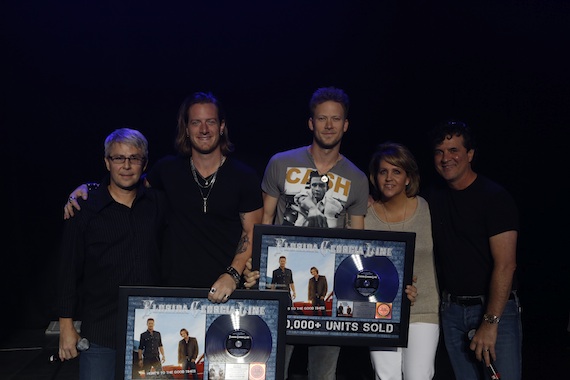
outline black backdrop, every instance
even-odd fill
[[[151,164],[159,157],[171,153],[178,106],[185,96],[195,91],[213,91],[227,107],[229,133],[237,148],[236,155],[256,168],[260,174],[272,153],[311,142],[307,125],[309,96],[317,87],[333,85],[345,89],[351,98],[350,127],[342,146],[342,151],[366,172],[368,158],[376,144],[389,139],[403,142],[415,152],[421,167],[424,186],[434,175],[425,133],[435,123],[450,116],[462,119],[476,129],[480,142],[475,169],[507,186],[520,204],[522,223],[519,254],[519,272],[527,332],[552,338],[565,329],[568,316],[568,253],[564,236],[567,224],[566,165],[565,156],[570,99],[567,49],[570,37],[570,6],[564,1],[284,1],[277,0],[248,2],[226,1],[87,1],[51,2],[26,0],[1,4],[1,115],[2,199],[5,205],[2,247],[3,316],[15,327],[40,327],[53,320],[54,268],[62,223],[62,207],[69,192],[78,184],[103,176],[102,140],[113,129],[127,125],[140,130],[150,139]]]

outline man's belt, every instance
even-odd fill
[[[486,296],[482,295],[470,296],[456,296],[446,292],[444,292],[444,300],[464,306],[468,306],[483,305],[486,303]],[[509,300],[515,300],[515,293],[511,292],[509,296]]]

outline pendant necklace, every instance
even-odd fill
[[[392,229],[390,225],[389,216],[387,212],[387,210],[383,202],[379,202],[384,212],[386,220],[386,224],[387,224],[390,231],[392,231]],[[404,231],[405,227],[406,214],[407,210],[407,204],[408,202],[406,198],[406,201],[404,211],[404,216],[402,222],[401,221],[402,225],[401,231]]]
[[[208,179],[202,177],[197,171],[193,161],[192,157],[190,157],[190,165],[193,177],[194,180],[199,187],[199,191],[201,195],[203,202],[203,213],[206,214],[207,212],[207,202],[216,180],[217,174],[225,159],[222,155],[222,157],[220,164],[216,170],[211,176],[207,177]],[[198,175],[206,182],[203,186],[198,179]],[[203,189],[208,189],[206,195],[204,195]]]

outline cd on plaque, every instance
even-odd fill
[[[208,360],[213,362],[240,363],[266,362],[271,354],[272,344],[271,332],[268,326],[259,316],[249,315],[239,317],[232,315],[223,315],[216,318],[207,330],[205,340],[205,349]]]
[[[353,255],[344,259],[339,265],[335,273],[334,291],[337,299],[357,301],[368,301],[373,296],[375,301],[388,302],[392,302],[396,297],[399,287],[399,278],[397,270],[393,263],[386,257],[381,256],[367,257],[363,257],[360,255]]]

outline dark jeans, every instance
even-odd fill
[[[150,371],[151,371],[152,367],[154,367],[154,372],[157,372],[159,375],[161,370],[162,372],[162,367],[161,362],[159,357],[152,357],[148,358],[146,357],[144,358],[143,359],[143,368],[145,372],[145,374]]]
[[[314,308],[313,315],[319,315],[320,312],[322,316],[326,316],[326,309],[325,302],[322,298],[314,297],[312,303]]]
[[[115,376],[116,350],[91,343],[89,349],[80,353],[79,357],[80,363],[80,380],[113,380]]]
[[[478,328],[481,323],[485,308],[482,304],[466,306],[453,302],[443,297],[441,306],[442,330],[447,351],[454,371],[458,379],[467,380],[488,379],[483,363],[476,360],[474,353],[469,349],[468,332],[472,329]],[[522,356],[521,351],[522,343],[522,327],[518,297],[507,302],[498,327],[498,334],[496,344],[496,351],[497,359],[494,365],[500,373],[502,380],[521,380]]]
[[[190,375],[192,375],[192,379],[198,379],[198,375],[196,369],[196,363],[189,360],[185,360],[182,364],[182,368],[184,371],[184,378],[187,379],[191,379]],[[188,371],[193,371],[191,372]]]

